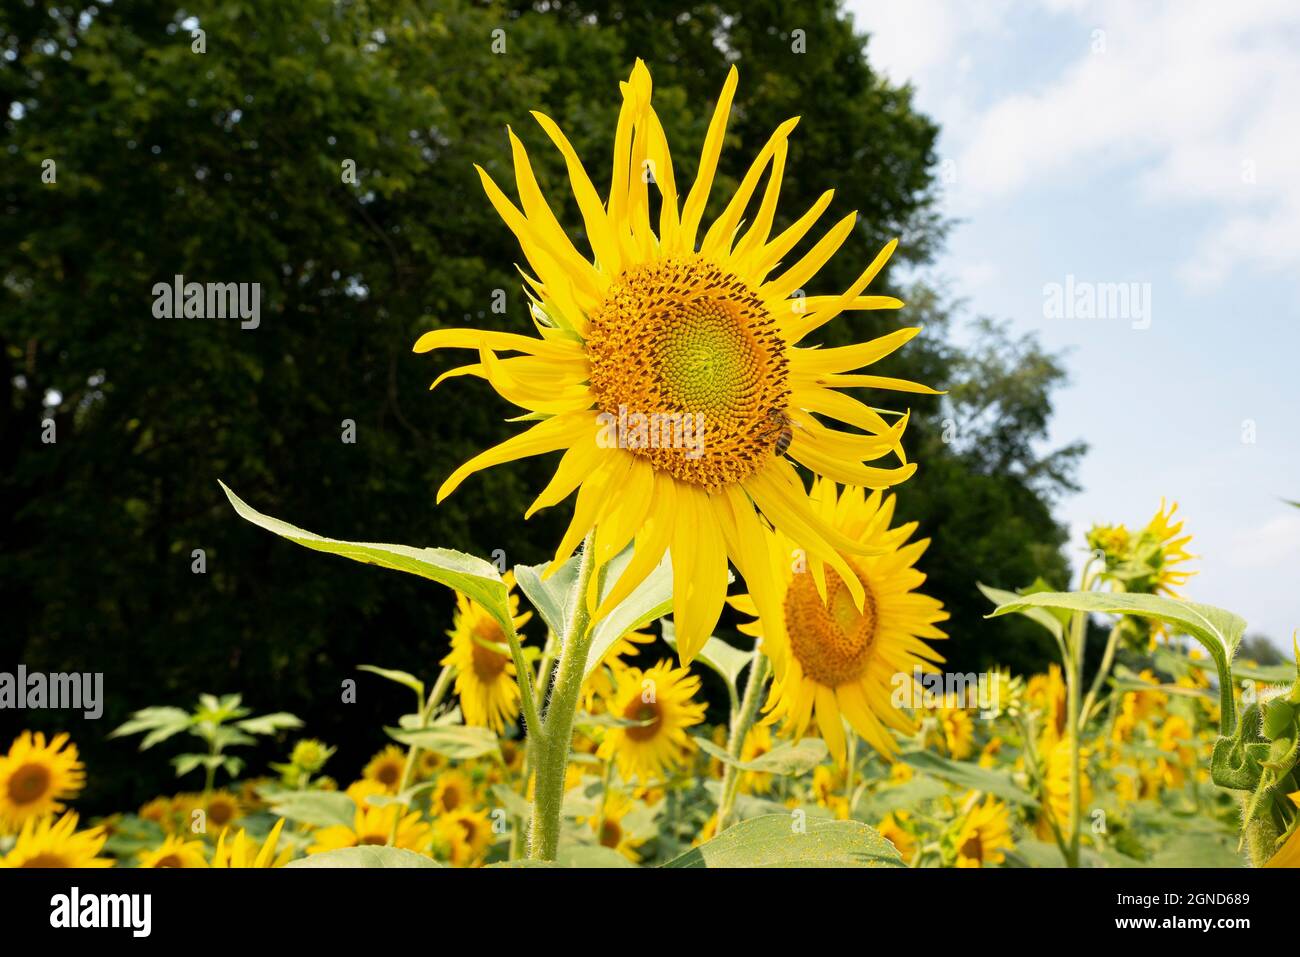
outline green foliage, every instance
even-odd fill
[[[870,826],[854,821],[833,821],[814,818],[800,819],[795,815],[771,814],[742,821],[700,846],[667,863],[667,867],[895,867],[904,865],[896,849]]]
[[[244,766],[244,759],[224,753],[230,747],[256,744],[255,736],[273,736],[284,730],[302,726],[302,721],[292,714],[277,712],[250,718],[251,709],[242,705],[242,696],[235,694],[218,697],[203,693],[193,713],[174,707],[148,707],[134,712],[128,720],[107,735],[111,738],[144,733],[138,749],[144,751],[183,732],[199,737],[208,747],[207,753],[184,753],[171,759],[179,778],[201,767],[206,770],[207,788],[212,787],[217,769],[222,769],[233,778],[238,777]]]

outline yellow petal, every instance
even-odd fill
[[[697,231],[707,203],[724,139],[733,98],[738,81],[738,74],[734,64],[730,69],[713,114],[703,146],[696,179],[689,192],[683,209],[680,242],[685,249],[694,250]]]

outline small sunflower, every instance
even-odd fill
[[[448,770],[439,775],[433,793],[431,804],[434,813],[451,812],[469,807],[474,801],[474,787],[469,778],[460,771]]]
[[[312,854],[348,847],[387,845],[395,819],[398,825],[394,846],[420,853],[427,853],[430,843],[431,829],[418,812],[402,813],[406,810],[404,805],[392,804],[377,806],[367,803],[366,797],[376,793],[374,783],[362,783],[359,787],[355,785],[347,791],[356,805],[352,826],[338,825],[322,828],[314,833],[315,840],[306,852]]]
[[[293,856],[292,847],[287,847],[277,855],[276,849],[285,819],[277,820],[261,847],[241,828],[227,846],[228,830],[222,830],[211,863],[212,868],[265,869],[283,867]]]
[[[195,869],[208,867],[204,852],[204,844],[199,841],[186,841],[182,836],[167,836],[159,847],[153,850],[138,852],[139,868],[172,869]]]
[[[1196,557],[1185,550],[1193,536],[1182,533],[1184,522],[1181,518],[1175,522],[1176,502],[1168,507],[1163,499],[1160,508],[1139,534],[1134,557],[1152,569],[1151,578],[1139,583],[1143,588],[1128,587],[1130,591],[1149,589],[1150,593],[1176,598],[1182,597],[1178,591],[1195,573],[1179,567]]]
[[[1043,735],[1039,743],[1039,753],[1045,757],[1044,785],[1048,796],[1043,810],[1064,832],[1071,828],[1070,778],[1071,750],[1068,739],[1056,739],[1048,732]],[[1091,782],[1086,771],[1090,753],[1087,748],[1081,748],[1078,755],[1079,773],[1080,808],[1085,809],[1092,798]]]
[[[84,787],[84,766],[78,759],[78,752],[66,733],[57,734],[47,743],[44,733],[24,731],[12,743],[7,755],[0,755],[0,823],[18,827],[29,820],[60,812],[65,809],[64,800],[75,796]]]
[[[742,762],[750,762],[768,753],[773,748],[773,739],[769,725],[757,724],[752,727],[747,735],[742,749],[741,758]],[[765,794],[772,790],[772,775],[768,773],[744,771],[740,780],[741,790],[748,793]]]
[[[685,729],[704,721],[705,704],[692,701],[692,697],[700,688],[700,678],[690,675],[687,668],[674,668],[666,659],[646,671],[630,666],[618,674],[616,691],[608,706],[611,714],[640,724],[610,728],[597,753],[602,759],[614,759],[624,780],[640,779],[643,783],[660,778],[666,772],[679,766],[694,745]]]
[[[945,706],[938,709],[937,714],[943,735],[945,749],[949,756],[957,760],[963,760],[972,754],[974,747],[974,723],[967,709],[955,706]]]
[[[388,745],[372,757],[363,770],[363,778],[381,784],[387,794],[395,794],[400,786],[405,769],[406,753],[395,745]]]
[[[486,810],[472,810],[467,808],[440,815],[435,825],[437,832],[447,843],[450,848],[450,859],[455,866],[466,867],[481,862],[492,842],[492,822]]]
[[[877,491],[867,496],[862,488],[847,488],[837,497],[834,482],[817,480],[811,497],[824,523],[873,554],[845,556],[854,582],[867,598],[859,608],[839,572],[805,556],[793,540],[776,531],[773,553],[782,562],[777,577],[790,656],[783,677],[768,641],[767,622],[760,619],[741,629],[762,638],[777,673],[768,699],[769,721],[781,720],[796,738],[803,737],[814,717],[835,761],[842,764],[847,753],[842,717],[883,756],[890,759],[899,750],[888,729],[907,735],[916,733],[913,719],[893,703],[898,681],[911,682],[914,671],[933,672],[944,659],[924,642],[947,637],[935,624],[949,618],[939,601],[916,591],[926,579],[914,566],[929,544],[929,539],[908,543],[916,523],[890,528],[896,500]],[[758,610],[755,598],[739,596],[732,603],[740,610],[754,615]]]
[[[1067,690],[1060,665],[1050,664],[1048,672],[1037,674],[1031,677],[1027,685],[1025,696],[1030,705],[1039,715],[1039,725],[1047,730],[1054,739],[1061,737],[1065,731],[1067,714]]]
[[[241,817],[243,813],[239,800],[234,794],[226,790],[215,790],[203,798],[203,808],[205,812],[208,828],[215,833],[219,833],[229,827]]]
[[[799,257],[790,255],[831,202],[830,190],[787,230],[772,233],[794,118],[779,126],[715,221],[702,227],[739,78],[730,70],[707,132],[695,181],[681,203],[669,146],[654,108],[650,72],[639,59],[622,89],[610,189],[603,202],[567,137],[548,116],[533,114],[564,158],[591,252],[583,253],[571,241],[539,187],[523,144],[509,131],[520,208],[479,168],[488,198],[518,240],[532,275],[525,275],[536,336],[478,329],[439,329],[421,336],[413,350],[469,349],[478,360],[438,377],[477,375],[535,422],[528,429],[463,463],[438,490],[439,502],[477,470],[526,457],[563,451],[555,476],[525,514],[556,505],[577,491],[573,518],[555,554],[554,570],[592,530],[597,568],[633,543],[634,556],[598,606],[594,587],[587,595],[597,621],[624,599],[669,553],[675,582],[674,615],[681,661],[690,662],[713,631],[725,600],[728,558],[743,575],[776,644],[781,628],[779,601],[763,551],[764,522],[773,524],[842,573],[858,606],[867,599],[840,553],[859,551],[820,518],[793,463],[838,481],[877,488],[900,484],[916,470],[903,456],[901,441],[908,416],[881,412],[837,390],[854,387],[932,394],[923,384],[856,372],[894,353],[920,330],[903,328],[871,341],[835,348],[809,348],[798,343],[846,311],[900,308],[897,298],[863,295],[897,247],[890,241],[841,295],[805,296],[803,290],[852,232],[856,215],[846,216]],[[863,430],[853,433],[824,425],[818,415]]]
[[[653,642],[654,638],[652,634],[641,632],[632,632],[612,643],[599,662],[584,681],[582,688],[582,706],[585,711],[593,714],[597,713],[603,701],[613,697],[616,685],[616,675],[629,665],[622,659],[637,655],[641,649],[637,646]]]
[[[1010,826],[1010,819],[1007,806],[989,795],[982,804],[973,804],[962,821],[955,843],[957,853],[956,866],[960,868],[974,868],[1006,862],[1004,851],[1014,849]]]
[[[633,863],[641,863],[641,857],[637,849],[646,843],[647,838],[633,836],[624,826],[624,821],[628,814],[635,809],[635,804],[619,791],[611,791],[604,798],[603,817],[599,814],[590,816],[586,821],[600,845],[616,851]]]
[[[1193,746],[1193,731],[1187,720],[1180,715],[1169,715],[1160,729],[1158,741],[1158,749],[1162,755],[1158,761],[1159,772],[1166,788],[1171,789],[1181,788],[1185,782],[1188,770],[1196,767],[1196,752]]]
[[[487,727],[500,735],[519,718],[520,692],[516,680],[516,670],[501,625],[478,604],[457,591],[451,638],[451,650],[441,663],[456,668],[455,688],[466,724]],[[514,590],[513,574],[508,572],[504,576],[509,592],[509,609],[517,631],[531,618],[531,612],[519,614],[519,596]]]
[[[917,843],[916,839],[911,832],[904,827],[910,816],[906,811],[899,810],[888,814],[882,819],[877,828],[878,832],[893,844],[905,862],[910,862],[915,854]]]
[[[101,826],[77,832],[78,815],[74,812],[67,812],[57,819],[51,816],[40,819],[28,817],[18,833],[14,846],[0,861],[0,868],[69,868],[112,867],[113,859],[98,856],[108,837]]]

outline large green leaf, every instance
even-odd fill
[[[357,561],[405,572],[432,580],[463,593],[479,604],[507,631],[512,627],[505,583],[494,565],[474,556],[445,548],[420,548],[391,544],[348,542],[323,537],[258,512],[242,500],[223,483],[219,483],[239,515],[259,527],[311,549],[338,555]]]
[[[354,826],[356,806],[348,795],[338,792],[305,790],[280,792],[270,798],[271,811],[276,815],[293,821],[318,827],[345,826],[350,828]]]
[[[711,636],[696,657],[696,661],[712,669],[723,678],[732,689],[736,689],[740,673],[753,660],[755,651],[736,648],[716,637]],[[665,619],[661,624],[662,635],[666,643],[676,651],[677,645],[674,624]]]
[[[497,737],[490,729],[474,726],[447,725],[416,729],[385,728],[389,736],[400,743],[436,753],[453,760],[466,760],[483,756],[500,754]]]
[[[665,555],[662,561],[632,593],[594,627],[584,675],[590,676],[613,644],[625,635],[667,614],[672,608],[672,571],[669,556]],[[579,555],[567,560],[548,580],[541,579],[546,564],[515,567],[516,582],[553,632],[562,637],[567,633],[569,613],[573,606]],[[633,551],[631,545],[605,565],[599,596],[602,601],[612,589],[631,559]]]
[[[409,688],[415,692],[422,703],[424,699],[424,682],[408,672],[395,669],[390,669],[368,664],[357,665],[357,670],[373,673],[388,680]]]
[[[982,767],[972,762],[954,761],[926,751],[913,751],[901,754],[901,760],[913,767],[928,774],[945,780],[964,788],[981,791],[1029,807],[1037,807],[1039,803],[1032,795],[1022,789],[1005,773]]]
[[[903,862],[895,847],[870,826],[856,821],[825,820],[788,814],[772,814],[739,822],[709,841],[668,862],[665,867],[757,868],[762,867],[903,867]]]
[[[782,775],[795,776],[807,773],[825,761],[829,753],[826,743],[820,738],[804,738],[794,743],[785,743],[750,761],[736,761],[724,748],[701,736],[694,739],[702,750],[726,764],[732,765],[744,771]]]
[[[296,868],[439,868],[445,865],[417,853],[401,848],[371,845],[338,849],[311,855],[289,863],[285,867]]]
[[[551,631],[561,639],[568,631],[568,617],[578,562],[576,556],[562,564],[550,578],[543,579],[542,574],[548,563],[533,566],[517,565],[514,569],[515,578],[519,587]]]
[[[1066,622],[1051,610],[1042,607],[1030,606],[1020,611],[1021,614],[1043,627],[1051,633],[1064,653]],[[1017,601],[1025,596],[1018,593],[995,588],[977,582],[977,587],[995,606],[1002,607]]]
[[[613,849],[599,845],[588,845],[571,844],[560,847],[557,856],[557,863],[562,867],[587,869],[592,868],[623,868],[636,867],[631,861]]]
[[[1236,725],[1231,661],[1247,626],[1244,619],[1223,609],[1154,595],[1104,592],[1048,593],[1021,596],[998,607],[989,617],[1022,611],[1026,608],[1037,607],[1120,615],[1124,614],[1153,619],[1179,627],[1204,645],[1216,664],[1220,681],[1221,732],[1230,736]]]

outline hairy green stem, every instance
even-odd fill
[[[757,647],[750,668],[750,674],[739,709],[734,715],[728,739],[728,752],[734,760],[739,762],[748,732],[753,725],[761,703],[763,687],[766,683],[770,668],[769,658]],[[719,834],[729,825],[739,787],[740,769],[732,764],[726,764],[721,785],[715,833]]]
[[[1065,823],[1068,832],[1067,855],[1067,866],[1075,868],[1079,867],[1082,807],[1081,775],[1079,758],[1081,747],[1081,689],[1083,678],[1084,648],[1086,637],[1087,611],[1076,611],[1070,620],[1070,639],[1067,643],[1067,659],[1064,663],[1067,686],[1067,743],[1070,761],[1068,772],[1069,788],[1069,820]],[[1087,592],[1093,583],[1092,569],[1093,559],[1090,558],[1083,568],[1080,591]]]
[[[591,639],[587,592],[594,570],[593,535],[589,533],[582,549],[566,634],[563,639],[554,685],[534,747],[536,759],[534,793],[530,837],[530,857],[537,860],[554,861],[558,851],[565,778],[572,739],[574,719],[579,701]]]
[[[1088,693],[1084,700],[1081,711],[1083,727],[1087,728],[1097,696],[1113,664],[1121,629],[1120,624],[1116,624],[1111,630],[1102,660]]]

